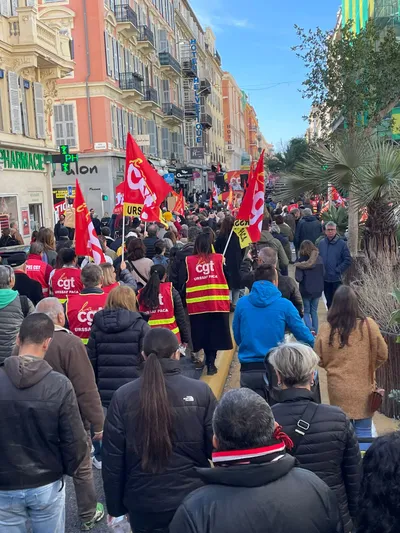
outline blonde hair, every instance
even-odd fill
[[[114,283],[115,283],[115,279],[113,276],[114,272],[114,267],[112,264],[108,263],[103,263],[99,265],[102,270],[103,276],[103,286],[107,287],[108,286]]]
[[[126,309],[130,311],[137,311],[137,300],[135,292],[128,286],[120,286],[111,290],[107,298],[105,309]]]

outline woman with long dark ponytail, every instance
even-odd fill
[[[181,374],[179,366],[180,353],[177,337],[167,328],[154,328],[145,336],[143,348],[145,362],[143,374],[138,380],[120,388],[115,394],[107,413],[103,442],[103,479],[108,511],[111,516],[118,516],[128,513],[132,529],[137,533],[167,533],[169,524],[185,496],[203,484],[195,473],[195,467],[207,467],[212,450],[212,416],[217,402],[210,388],[204,382],[187,378]]]
[[[159,264],[153,266],[150,271],[150,278],[146,286],[139,291],[138,299],[140,312],[148,314],[150,327],[164,327],[171,330],[177,337],[179,342],[185,346],[190,343],[190,329],[183,306],[181,298],[177,290],[173,287],[171,282],[166,281],[167,275],[165,266]]]

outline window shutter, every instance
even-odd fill
[[[64,122],[65,130],[66,144],[73,148],[77,148],[77,142],[75,132],[76,131],[74,113],[74,108],[73,104],[66,104],[62,107],[64,107]]]
[[[42,84],[37,82],[33,82],[34,96],[35,111],[36,121],[36,135],[38,139],[46,139],[45,123],[44,102],[43,88]]]
[[[20,102],[19,93],[19,89],[18,76],[15,72],[9,71],[8,74],[9,99],[10,105],[11,127],[12,133],[17,134],[22,134],[22,124]]]
[[[104,32],[105,47],[106,57],[106,66],[107,74],[108,76],[112,76],[112,67],[111,58],[110,41],[110,37],[108,33]]]
[[[11,13],[9,0],[0,0],[0,14],[7,17],[11,16]]]
[[[159,30],[159,52],[168,52],[169,50],[169,48],[167,38],[167,34],[166,30]]]
[[[179,161],[183,161],[184,157],[184,150],[183,139],[183,135],[182,133],[178,133],[177,135],[178,143],[178,157]]]
[[[169,82],[169,80],[162,80],[163,88],[163,102],[165,103],[169,103],[170,101]]]
[[[119,67],[118,48],[118,43],[113,37],[112,40],[113,57],[114,65],[114,78],[119,81]]]
[[[119,108],[117,108],[117,114],[118,132],[118,136],[119,146],[121,150],[123,147],[123,134],[122,115],[122,110]]]
[[[119,71],[120,73],[125,71],[126,73],[125,64],[124,53],[125,49],[123,45],[122,44],[117,42],[117,43],[119,47]]]
[[[156,131],[155,121],[151,120],[147,120],[147,133],[149,134],[150,138],[150,154],[153,155],[157,155],[156,136]]]
[[[118,131],[116,117],[116,110],[115,106],[111,104],[110,108],[111,116],[112,133],[113,145],[114,149],[118,148]]]
[[[28,7],[31,6],[35,6],[36,4],[36,0],[26,0],[26,4]]]
[[[123,122],[122,120],[123,131],[123,148],[126,149],[127,128],[127,114],[126,110],[124,110],[123,109],[122,114]]]
[[[55,138],[55,142],[57,147],[63,144],[66,144],[65,141],[63,133],[63,106],[61,105],[54,105],[53,110],[54,108],[54,118]]]
[[[162,157],[168,159],[170,158],[169,136],[169,129],[167,128],[162,128]]]
[[[25,136],[29,136],[29,126],[27,110],[26,95],[26,90],[24,87],[24,82],[23,78],[20,78],[21,95],[22,111],[23,127],[23,131]]]
[[[0,131],[4,131],[3,111],[2,108],[2,100],[3,96],[0,92]]]

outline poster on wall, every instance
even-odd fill
[[[29,213],[28,209],[23,209],[22,208],[21,213],[22,234],[24,237],[30,235]]]
[[[57,221],[62,213],[63,214],[67,206],[66,197],[75,198],[75,186],[70,187],[53,187],[53,198],[54,210]],[[72,188],[72,194],[70,194]]]

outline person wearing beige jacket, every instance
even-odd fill
[[[363,438],[372,438],[372,413],[369,406],[370,396],[375,387],[375,372],[388,358],[388,348],[377,324],[370,318],[364,317],[360,311],[355,292],[349,286],[341,286],[335,294],[332,305],[328,313],[327,322],[321,326],[315,343],[315,350],[321,358],[320,364],[327,372],[328,391],[331,404],[340,407],[347,415],[351,419],[358,437]]]

